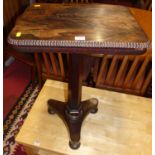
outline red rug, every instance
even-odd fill
[[[3,113],[3,118],[7,117],[6,116],[14,105],[25,89],[26,87],[29,83],[31,79],[31,70],[29,66],[23,63],[16,60],[9,66],[4,69],[3,84],[3,108],[4,106]]]
[[[4,149],[4,155],[26,155],[21,145],[17,145],[14,140],[15,133],[14,132],[16,131],[17,133],[17,130],[15,130],[10,133],[12,127],[14,129],[18,127],[18,132],[19,131],[19,127],[23,124],[19,124],[15,126],[14,121],[15,121],[17,116],[20,111],[19,106],[20,108],[23,107],[18,105],[18,104],[21,98],[25,93],[29,84],[30,87],[31,73],[31,68],[27,65],[23,63],[16,60],[9,66],[4,68],[3,79],[3,116],[4,124],[3,122],[4,128],[4,132],[3,130],[4,136],[4,145],[3,143]]]
[[[26,88],[25,90],[16,103],[12,108],[4,120],[3,125],[3,151],[4,155],[26,155],[26,153],[22,145],[16,143],[15,138],[24,122],[38,94],[40,90],[38,85],[34,86],[31,82]]]

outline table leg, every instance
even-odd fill
[[[48,112],[51,114],[57,113],[62,119],[66,125],[69,131],[70,137],[70,139],[69,144],[72,149],[76,149],[79,148],[80,144],[80,138],[81,126],[84,119],[87,115],[89,113],[96,113],[97,111],[98,100],[94,98],[89,99],[85,101],[81,101],[82,80],[82,70],[83,66],[82,59],[83,56],[79,54],[71,54],[69,60],[69,77],[68,96],[68,103],[66,104],[60,101],[55,100],[51,99],[48,102]]]

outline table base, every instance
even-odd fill
[[[69,144],[72,149],[78,149],[80,146],[80,135],[82,123],[85,117],[90,113],[96,113],[98,109],[97,107],[98,103],[98,101],[96,98],[92,98],[81,102],[79,106],[79,108],[74,110],[69,107],[69,105],[63,102],[55,100],[52,99],[48,100],[48,110],[49,114],[52,114],[57,113],[64,122],[69,131],[70,137],[70,139]]]

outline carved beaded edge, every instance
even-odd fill
[[[101,48],[108,48],[106,47],[113,48],[141,48],[139,49],[150,48],[151,46],[150,41],[144,42],[145,43],[141,42],[108,42],[90,41],[80,41],[60,40],[19,40],[13,39],[10,37],[8,37],[8,43],[13,45],[20,46],[36,46],[41,47],[39,46],[48,47],[80,47]]]

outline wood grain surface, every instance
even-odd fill
[[[151,120],[152,114],[152,100],[147,98],[113,92],[104,90],[87,87],[82,87],[82,100],[90,99],[88,98],[95,97],[99,99],[98,112],[94,115],[89,115],[85,120],[82,127],[81,136],[81,147],[77,150],[72,150],[68,145],[68,134],[67,129],[64,125],[61,119],[56,115],[49,115],[47,111],[47,100],[50,98],[62,101],[67,101],[67,83],[59,82],[51,80],[47,80],[44,86],[34,104],[25,122],[16,138],[17,143],[24,144],[25,148],[30,148],[28,152],[35,152],[34,154],[44,155],[46,154],[50,155],[54,154],[75,155],[104,155],[102,154],[111,155],[151,155],[152,138],[152,124]]]
[[[22,16],[17,20],[16,24],[9,37],[9,43],[17,45],[42,46],[60,46],[65,47],[70,45],[72,47],[102,47],[135,48],[146,48],[149,46],[148,39],[144,32],[134,18],[130,12],[129,9],[123,6],[88,4],[82,4],[78,5],[74,4],[46,4],[42,3],[40,4],[34,4],[28,8]],[[85,41],[75,41],[75,36],[85,36]],[[18,31],[22,34],[17,37]]]

